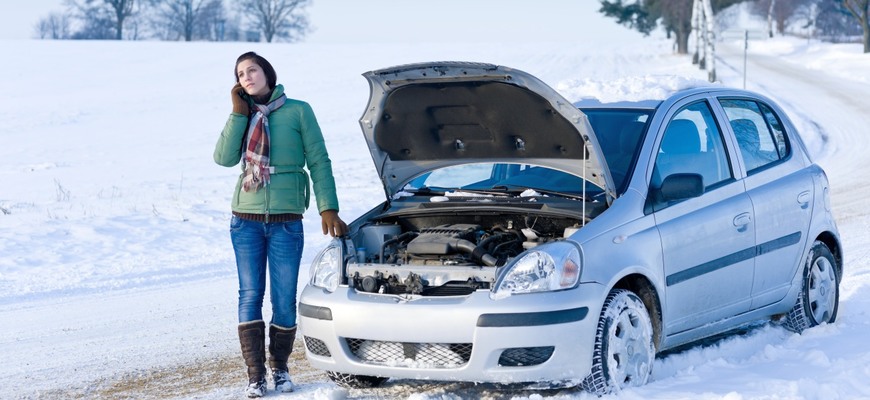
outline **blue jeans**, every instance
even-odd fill
[[[298,276],[304,241],[302,224],[301,220],[273,223],[264,223],[247,220],[232,216],[230,231],[238,269],[239,285],[239,296],[238,311],[240,323],[262,320],[262,309],[266,285],[266,270],[269,274],[272,315],[271,323],[286,328],[294,327],[296,323],[296,301]]]

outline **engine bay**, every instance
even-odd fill
[[[473,214],[441,214],[387,217],[374,220],[358,229],[347,243],[352,256],[347,264],[346,277],[349,285],[359,291],[369,293],[433,296],[465,295],[480,289],[489,289],[496,279],[498,269],[526,250],[545,243],[562,240],[580,229],[581,221],[574,218],[527,214],[485,213],[478,212]]]

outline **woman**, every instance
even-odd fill
[[[296,336],[296,308],[297,280],[303,246],[302,216],[309,203],[309,177],[303,167],[307,165],[322,220],[323,233],[338,236],[346,234],[347,226],[338,216],[338,203],[332,170],[323,137],[311,107],[305,102],[287,98],[282,85],[278,85],[275,70],[267,60],[254,52],[247,52],[237,59],[234,71],[236,82],[231,91],[233,109],[216,145],[214,159],[217,164],[231,168],[241,162],[242,172],[236,184],[232,202],[231,237],[238,269],[239,285],[239,339],[249,378],[246,394],[250,398],[263,396],[266,390],[265,325],[262,314],[267,269],[269,274],[272,315],[269,328],[269,364],[275,389],[281,393],[294,390],[287,363]]]

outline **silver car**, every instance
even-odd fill
[[[843,253],[830,205],[828,180],[823,170],[812,162],[793,124],[772,100],[754,93],[719,87],[700,87],[677,92],[664,99],[603,104],[593,100],[572,104],[538,79],[519,70],[487,64],[450,62],[407,65],[367,72],[372,94],[360,122],[387,199],[351,224],[348,236],[335,240],[312,261],[310,281],[299,298],[300,323],[308,361],[345,387],[373,387],[390,378],[579,386],[598,394],[647,383],[656,353],[769,318],[795,332],[836,320]]]

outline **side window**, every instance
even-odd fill
[[[733,177],[721,133],[707,102],[701,101],[687,106],[676,113],[668,124],[661,142],[654,168],[651,187],[658,188],[665,177],[677,173],[696,173],[702,175],[705,192],[713,189],[732,179]]]
[[[790,150],[781,122],[774,112],[766,105],[751,100],[733,99],[719,99],[720,103],[725,110],[727,116],[738,143],[739,149],[747,169],[750,174],[787,157]]]

